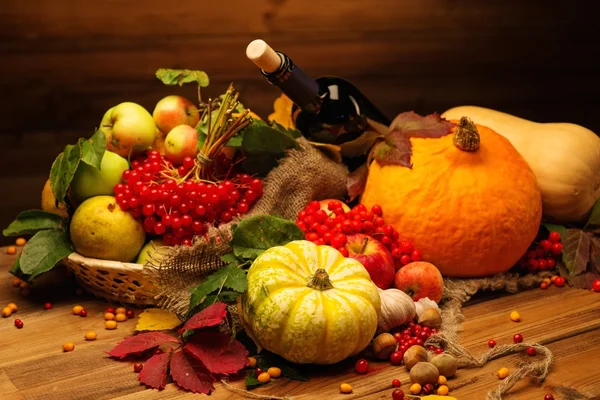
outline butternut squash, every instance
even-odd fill
[[[457,120],[466,115],[476,123],[490,128],[508,139],[529,165],[536,176],[542,195],[543,216],[545,220],[558,223],[576,223],[585,221],[595,203],[600,197],[600,138],[589,129],[572,123],[538,123],[495,110],[473,106],[460,106],[445,111],[441,116],[450,120]]]

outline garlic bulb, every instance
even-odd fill
[[[378,333],[388,332],[393,328],[400,326],[412,320],[415,316],[416,312],[415,303],[412,298],[402,291],[400,290],[391,288],[385,290],[379,289],[381,304],[381,310],[378,322]]]
[[[421,315],[425,310],[430,308],[437,309],[437,310],[441,315],[441,310],[435,301],[432,300],[427,297],[419,299],[419,301],[415,302],[416,311],[416,315],[421,318]]]

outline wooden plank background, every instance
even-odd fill
[[[600,133],[600,122],[595,116],[600,105],[599,48],[600,34],[592,0],[554,2],[453,0],[236,0],[218,3],[199,0],[160,1],[156,0],[30,0],[2,0],[0,7],[0,166],[0,184],[5,189],[1,201],[0,224],[4,227],[20,210],[39,206],[39,193],[55,156],[78,137],[91,135],[107,108],[124,101],[135,101],[151,110],[162,96],[174,92],[194,98],[194,87],[166,87],[153,77],[157,67],[203,69],[212,77],[208,95],[219,95],[231,80],[241,92],[242,102],[265,117],[279,92],[264,81],[256,69],[244,56],[245,45],[259,36],[288,54],[312,76],[331,74],[350,78],[390,116],[409,109],[422,113],[439,112],[456,105],[475,104],[499,109],[535,120],[576,122]]]

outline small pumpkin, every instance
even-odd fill
[[[368,273],[361,263],[351,258],[346,258],[337,250],[328,246],[318,246],[309,241],[297,240],[282,246],[276,246],[264,251],[252,264],[247,273],[248,287],[238,303],[242,323],[257,345],[296,363],[333,364],[362,351],[369,345],[376,331],[380,310],[380,299],[377,286],[372,282]]]
[[[375,160],[370,164],[365,188],[360,201],[369,208],[378,203],[385,211],[385,219],[405,238],[421,251],[423,258],[437,266],[442,275],[450,277],[479,277],[507,271],[519,260],[537,235],[542,213],[541,195],[534,174],[523,158],[507,139],[487,127],[476,125],[466,118],[461,119],[451,133],[439,138],[411,138],[412,150],[412,168],[396,165],[381,165]]]
[[[473,106],[459,106],[446,111],[441,115],[446,118],[457,119],[465,115],[478,124],[487,126],[508,139],[533,170],[541,190],[543,205],[543,215],[546,220],[560,223],[583,222],[587,219],[593,206],[600,197],[600,137],[587,128],[571,123],[538,123],[495,110]]]
[[[388,332],[392,329],[413,320],[416,314],[416,308],[414,300],[404,292],[397,289],[391,288],[385,290],[379,289],[379,293],[381,302],[381,310],[378,323],[378,333]]]

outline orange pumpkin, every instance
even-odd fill
[[[412,168],[396,165],[381,166],[376,160],[371,163],[364,192],[360,201],[369,208],[375,204],[382,205],[386,221],[395,227],[401,235],[421,251],[423,259],[436,265],[445,277],[480,277],[508,271],[518,261],[535,238],[541,221],[542,209],[541,194],[532,170],[507,139],[487,127],[476,125],[466,118],[462,118],[450,134],[439,138],[412,138]]]

